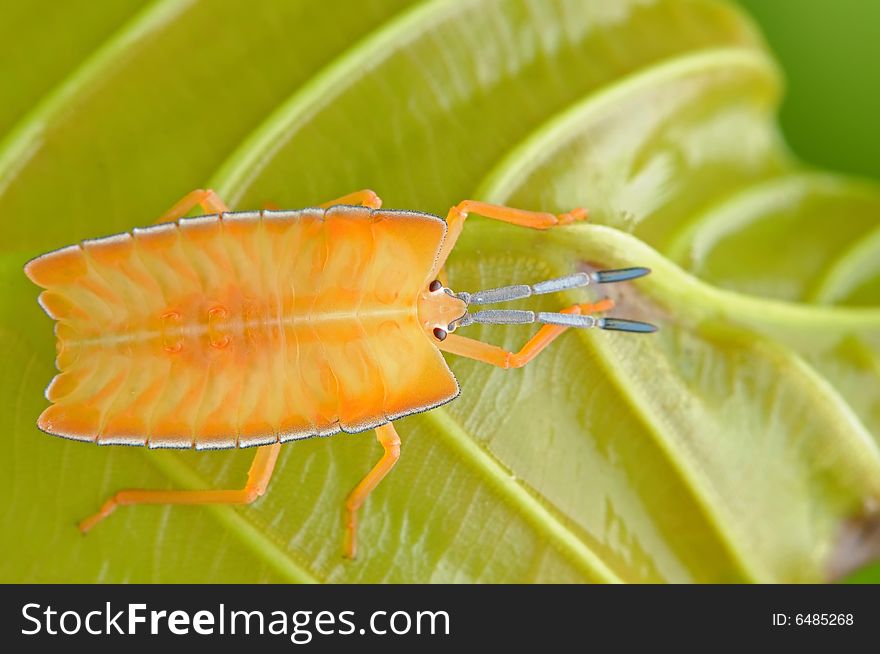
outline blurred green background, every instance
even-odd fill
[[[880,112],[880,3],[875,0],[740,0],[740,4],[756,19],[783,68],[787,83],[781,113],[781,123],[787,139],[795,152],[812,166],[876,178],[880,178],[880,130],[876,127]]]
[[[786,138],[795,153],[812,166],[880,179],[880,130],[876,127],[880,112],[880,2],[869,0],[738,0],[759,25],[783,69],[787,85],[780,114],[780,122]],[[852,576],[849,581],[876,583],[880,578],[880,565],[875,564]]]

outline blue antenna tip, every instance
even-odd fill
[[[623,269],[598,271],[594,274],[595,280],[599,283],[612,283],[625,281],[645,276],[651,272],[650,268],[642,267],[632,267]]]
[[[638,321],[614,318],[605,318],[599,320],[599,325],[602,329],[638,333],[652,333],[657,331],[658,327],[652,324]]]

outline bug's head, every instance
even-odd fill
[[[445,340],[447,334],[455,329],[458,321],[467,313],[467,302],[455,294],[438,280],[433,280],[422,292],[419,299],[418,312],[422,327],[431,338],[437,341]]]
[[[515,324],[540,323],[579,328],[599,328],[609,330],[644,333],[654,332],[658,328],[648,323],[618,318],[604,317],[578,312],[539,312],[517,309],[490,309],[471,312],[470,307],[518,300],[538,295],[594,285],[626,281],[649,274],[651,270],[641,267],[578,273],[529,285],[524,284],[481,290],[474,293],[460,292],[456,294],[437,280],[432,281],[422,294],[419,304],[419,315],[426,332],[437,341],[443,341],[449,333],[475,323],[490,324]],[[592,312],[603,312],[613,307],[613,302],[607,298],[591,305],[578,305]]]

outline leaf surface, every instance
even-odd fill
[[[185,3],[158,0],[84,14],[69,47],[81,60],[42,59],[29,80],[0,87],[8,98],[0,124],[0,273],[4,282],[0,390],[6,416],[0,578],[6,581],[432,581],[455,582],[826,581],[861,564],[874,553],[867,536],[880,492],[880,433],[877,191],[872,185],[803,170],[779,137],[774,117],[780,96],[780,74],[750,22],[728,4],[706,0],[450,0],[345,2]],[[380,455],[371,433],[285,445],[268,494],[249,507],[125,507],[83,539],[73,525],[122,487],[197,488],[241,486],[252,452],[199,453],[92,447],[43,435],[35,427],[55,359],[51,321],[42,314],[20,266],[40,251],[150,223],[187,190],[210,185],[237,208],[312,205],[363,187],[375,188],[390,206],[438,213],[467,196],[556,212],[587,205],[594,223],[540,233],[471,218],[448,269],[453,288],[472,290],[600,267],[650,266],[652,276],[611,289],[620,315],[658,323],[658,335],[567,333],[532,365],[508,372],[449,356],[463,391],[456,403],[400,421],[402,460],[362,510],[360,558],[342,560],[342,500]],[[467,334],[516,350],[532,333],[528,328],[472,326]],[[592,296],[572,292],[531,303],[547,311]],[[38,13],[18,8],[15,22],[32,30]]]

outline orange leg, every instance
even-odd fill
[[[220,214],[230,211],[226,205],[213,190],[196,189],[186,195],[176,203],[162,216],[156,222],[156,224],[176,221],[185,216],[197,205],[201,206],[203,210],[209,213],[216,213]]]
[[[347,558],[352,559],[356,556],[356,545],[357,512],[369,495],[395,465],[400,455],[400,439],[392,423],[387,423],[376,428],[377,441],[382,445],[384,452],[380,460],[352,491],[346,501],[346,530],[344,546],[344,553]]]
[[[355,205],[368,207],[372,209],[379,209],[383,203],[381,199],[374,191],[367,189],[363,189],[318,205],[321,208],[327,208],[337,205]],[[262,208],[275,211],[281,209],[276,203],[267,201],[262,204]]]
[[[544,325],[518,352],[514,353],[494,345],[452,333],[448,334],[445,340],[435,343],[440,350],[488,363],[505,369],[522,367],[531,361],[569,327],[557,325]],[[585,314],[610,310],[614,305],[613,300],[607,298],[593,304],[580,304],[564,309],[561,313]]]
[[[337,205],[358,205],[368,207],[372,209],[377,209],[381,208],[382,202],[381,198],[373,191],[369,189],[363,189],[340,197],[330,201],[317,205],[321,208],[328,208]]]
[[[447,217],[447,234],[437,259],[436,270],[442,269],[461,233],[466,219],[471,212],[485,217],[520,226],[543,230],[587,219],[587,210],[580,208],[561,214],[556,214],[523,210],[471,200],[464,200],[449,210]]]
[[[176,221],[185,216],[197,205],[207,212],[221,214],[229,211],[228,207],[213,190],[198,189],[189,193],[180,200],[155,222],[157,224]],[[366,206],[374,210],[381,207],[382,201],[376,193],[368,189],[354,192],[319,205],[322,209],[341,204]],[[263,209],[278,210],[278,206],[271,202],[263,202]]]
[[[272,475],[280,449],[280,442],[275,444],[258,448],[248,474],[248,479],[244,488],[235,490],[125,490],[120,491],[107,500],[98,512],[79,523],[79,529],[84,533],[108,516],[120,505],[149,504],[249,504],[264,494]]]

